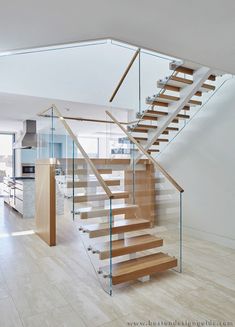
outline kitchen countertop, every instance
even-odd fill
[[[22,177],[18,176],[20,177],[10,177],[10,179],[15,180],[35,180],[35,177],[34,177],[20,176]]]

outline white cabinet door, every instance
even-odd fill
[[[23,201],[19,199],[16,197],[15,198],[15,209],[20,213],[23,215]]]

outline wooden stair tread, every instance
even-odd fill
[[[131,219],[125,219],[117,221],[113,221],[112,224],[112,234],[117,234],[134,231],[151,228],[149,227],[151,226],[150,221],[149,221],[145,219],[138,219],[135,218]],[[100,223],[96,224],[92,224],[83,226],[81,228],[84,232],[88,233],[90,238],[93,238],[108,235],[110,234],[110,227],[109,223]]]
[[[166,129],[170,131],[179,131],[179,128],[177,127],[167,127]]]
[[[140,127],[147,128],[157,128],[157,126],[155,125],[151,125],[145,124],[147,125],[143,124],[138,124],[139,129]]]
[[[149,125],[145,124],[147,125],[142,124],[138,124],[137,127],[138,128],[144,128],[151,129],[155,129],[159,126],[153,125]],[[177,131],[180,129],[176,127],[168,127],[167,126],[166,131]],[[134,128],[133,132],[135,130]]]
[[[88,176],[93,175],[93,174],[90,169],[76,169],[75,167],[74,171],[71,167],[70,169],[67,169],[66,172],[68,174],[73,174],[73,173],[77,176],[84,176],[82,175]],[[98,171],[101,175],[104,174],[112,174],[112,169],[97,169]]]
[[[185,84],[188,85],[192,84],[193,82],[192,80],[180,77],[175,76],[171,76],[168,82],[171,86],[171,81],[177,83],[172,85],[179,85],[184,86]],[[215,86],[210,84],[204,83],[199,90],[215,90],[216,87]]]
[[[149,139],[146,137],[133,137],[138,141],[146,141]],[[157,141],[162,142],[168,142],[169,140],[168,139],[158,138]]]
[[[193,75],[195,71],[195,69],[190,68],[186,66],[182,65],[183,66],[176,67],[174,68],[172,67],[174,70],[174,71],[188,75]],[[208,80],[214,81],[216,80],[216,76],[212,74],[212,76],[211,74],[208,78]],[[170,63],[170,68],[171,66],[171,65]]]
[[[167,102],[162,101],[162,98],[161,101],[156,100],[152,101],[147,101],[146,99],[146,104],[149,104],[162,107],[168,107],[169,105],[169,103]]]
[[[158,149],[151,149],[151,147],[148,151],[148,153],[155,152],[160,152],[160,150]]]
[[[150,129],[146,129],[140,128],[140,129],[137,127],[134,128],[130,130],[134,133],[143,133],[147,134],[149,130]],[[170,133],[168,132],[170,131],[166,130],[161,134],[167,135]],[[135,136],[134,136],[135,138],[137,137]]]
[[[202,105],[202,101],[198,101],[198,100],[191,99],[191,101],[190,99],[188,103],[194,105],[200,105],[201,106]]]
[[[86,180],[74,181],[76,182],[71,181],[67,182],[67,188],[81,188],[90,187],[101,186],[99,182],[100,181],[93,179],[95,180]],[[120,180],[118,179],[104,179],[105,183],[109,186],[119,186],[120,184]]]
[[[172,268],[177,266],[177,259],[166,254],[160,252],[160,253],[151,254],[146,256],[144,256],[129,260],[118,263],[112,265],[112,282],[114,285],[132,280],[134,280],[143,276],[149,275]],[[110,266],[102,267],[102,271],[109,273]]]
[[[98,192],[94,194],[86,194],[82,193],[80,194],[76,194],[74,197],[74,202],[77,203],[83,202],[94,201],[104,200],[108,199],[108,197],[106,193],[100,192]],[[118,199],[127,198],[129,197],[129,193],[128,192],[120,191],[116,191],[114,192],[113,193],[114,199]]]
[[[180,97],[169,95],[162,93],[160,93],[157,98],[168,100],[172,101],[176,101],[180,100]]]
[[[166,116],[170,113],[167,112],[154,110],[147,110],[143,117],[151,117],[155,118],[155,116],[155,115]],[[183,114],[179,114],[178,113],[177,118],[183,118],[187,119],[191,117],[188,115]],[[153,114],[154,116],[152,116]]]
[[[110,246],[112,249],[112,257],[120,256],[153,248],[158,247],[163,245],[163,239],[162,239],[150,234],[144,234],[146,235],[142,235],[131,237],[126,238],[119,240],[115,240],[111,242],[107,242],[98,244],[96,244],[91,248],[98,252],[100,260],[106,259],[110,257]]]
[[[102,217],[110,213],[110,207],[108,206],[105,207],[99,208],[87,207],[78,209],[78,213],[80,213],[80,218],[83,219],[95,218]],[[113,204],[111,208],[112,210],[112,215],[117,215],[131,212],[135,212],[137,210],[138,206],[133,204]]]

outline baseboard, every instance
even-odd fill
[[[198,230],[193,228],[184,226],[183,228],[183,232],[184,231],[190,235],[191,235],[197,238],[213,242],[220,245],[231,248],[231,249],[235,249],[235,240],[221,236],[207,232]]]

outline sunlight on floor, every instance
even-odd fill
[[[10,233],[0,233],[0,238],[4,238],[14,236],[18,236],[31,235],[36,233],[32,230],[25,230],[27,231],[22,231]]]

